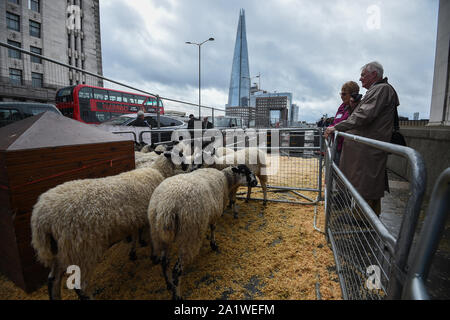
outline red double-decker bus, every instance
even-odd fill
[[[132,93],[92,86],[82,84],[74,86],[66,87],[57,91],[56,96],[56,107],[60,110],[63,115],[76,120],[87,123],[98,124],[108,120],[114,117],[129,113],[135,113],[141,110],[145,112],[152,112],[157,113],[157,98],[153,96]],[[164,114],[164,109],[161,99],[159,102],[160,114]]]

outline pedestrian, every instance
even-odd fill
[[[354,109],[350,106],[350,102],[351,96],[355,94],[359,94],[359,87],[357,83],[353,81],[349,81],[344,83],[341,89],[340,95],[342,103],[338,108],[336,114],[331,123],[330,126],[334,127],[338,123],[347,119]],[[342,137],[338,137],[337,142],[336,151],[334,159],[334,162],[339,166],[340,157],[341,155],[343,142],[344,138]]]
[[[394,115],[399,102],[398,96],[394,88],[388,83],[388,79],[383,77],[383,68],[381,64],[375,61],[362,66],[360,79],[362,86],[368,90],[352,113],[347,119],[327,128],[324,135],[325,139],[336,130],[385,142],[390,142],[394,126]],[[348,139],[344,139],[342,153],[339,167],[344,174],[373,210],[379,216],[381,212],[381,199],[384,195],[386,183],[386,171],[387,153],[383,151]]]
[[[322,128],[324,125],[324,117],[323,117],[316,123],[319,128]]]
[[[137,118],[133,125],[133,126],[142,127],[147,127],[151,128],[151,127],[145,119],[145,115],[143,111],[138,111],[137,116]]]
[[[209,129],[213,128],[213,124],[209,121],[208,122],[208,117],[204,117],[203,119],[202,128],[205,129]]]

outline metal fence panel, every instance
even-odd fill
[[[406,285],[403,291],[402,298],[419,300],[430,299],[426,286],[426,282],[432,261],[445,227],[448,218],[450,214],[450,167],[442,172],[434,186],[426,218],[419,237],[416,249],[412,254],[413,260],[411,267],[408,273]]]
[[[419,215],[421,203],[425,188],[425,167],[421,156],[413,149],[344,133],[336,132],[333,147],[326,141],[326,189],[325,193],[326,203],[326,219],[325,224],[326,234],[332,246],[334,253],[344,299],[399,299],[405,282],[407,267],[407,261]],[[412,169],[410,181],[411,193],[399,233],[397,238],[387,230],[367,203],[351,184],[333,161],[335,152],[336,140],[339,135],[348,139],[401,156],[407,159]]]

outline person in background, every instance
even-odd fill
[[[151,127],[145,119],[145,115],[143,111],[138,111],[137,116],[137,118],[133,125],[133,126],[142,127],[147,127],[151,128]]]
[[[213,128],[213,124],[209,121],[208,122],[208,117],[204,117],[203,119],[202,128],[205,129],[209,129]]]
[[[398,96],[394,88],[388,83],[388,79],[383,77],[384,70],[381,64],[375,61],[362,66],[360,79],[362,86],[368,90],[352,113],[347,119],[327,128],[324,135],[325,139],[336,130],[385,142],[390,142],[394,126],[394,115],[399,102]],[[386,171],[387,153],[383,151],[345,138],[339,167],[352,184],[379,217],[381,211],[381,199],[384,195],[386,184]]]
[[[324,117],[323,117],[316,123],[319,128],[323,127],[324,125],[324,121],[325,123]]]
[[[353,81],[349,81],[344,83],[341,89],[340,96],[343,103],[339,106],[333,121],[329,126],[333,127],[337,124],[347,119],[352,112],[356,104],[351,107],[350,102],[352,94],[359,94],[359,87],[357,83]],[[342,137],[338,137],[337,142],[336,152],[334,162],[339,166],[340,157],[341,155],[343,142],[344,138]]]

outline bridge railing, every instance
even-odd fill
[[[344,299],[400,299],[403,288],[406,282],[407,262],[415,232],[425,189],[426,172],[422,156],[416,151],[410,148],[370,139],[340,132],[336,132],[334,142],[331,146],[331,141],[326,141],[326,152],[325,227],[325,231],[334,253],[339,278]],[[399,233],[396,235],[389,231],[369,205],[362,197],[334,162],[336,139],[340,136],[357,144],[362,144],[400,156],[406,159],[411,167],[410,186],[410,194],[401,224]]]

